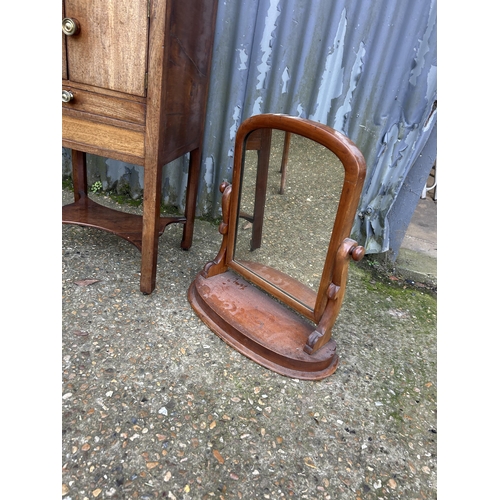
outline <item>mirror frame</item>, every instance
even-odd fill
[[[335,255],[343,241],[350,236],[366,172],[366,164],[362,154],[354,143],[343,134],[327,126],[303,118],[277,114],[261,114],[249,118],[242,123],[237,132],[235,145],[232,193],[237,195],[231,198],[226,260],[226,265],[312,321],[318,322],[323,314],[328,300],[327,291],[334,277]],[[261,129],[274,129],[300,135],[324,146],[337,156],[344,167],[345,175],[337,212],[314,307],[309,308],[301,301],[295,299],[282,290],[271,285],[266,281],[240,264],[234,258],[242,178],[245,147],[246,140],[254,132]]]
[[[351,259],[358,261],[363,258],[365,249],[349,238],[356,213],[366,173],[365,159],[355,144],[343,134],[325,125],[303,118],[279,114],[263,114],[250,117],[240,125],[236,136],[232,185],[227,182],[221,183],[223,220],[218,228],[223,237],[218,256],[204,266],[189,288],[188,298],[197,315],[224,341],[254,361],[283,375],[312,380],[323,378],[333,373],[338,363],[335,340],[331,339],[331,331],[340,310],[347,282],[348,265]],[[344,179],[334,224],[317,293],[293,278],[271,269],[280,283],[280,288],[234,259],[246,141],[253,132],[261,129],[279,130],[307,138],[327,148],[339,159],[344,168]],[[251,332],[252,316],[258,311],[262,318],[269,317],[268,325],[273,331],[269,338],[259,322],[259,332]],[[277,308],[273,297],[294,311]],[[260,294],[247,301],[244,293]],[[271,314],[276,314],[282,323],[277,326]],[[304,317],[317,326],[312,326],[298,316]],[[250,292],[249,284],[255,285],[261,292],[252,287]]]

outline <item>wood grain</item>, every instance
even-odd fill
[[[101,123],[90,122],[86,120],[63,115],[62,126],[62,132],[63,138],[76,143],[86,144],[107,150],[114,150],[129,155],[140,157],[144,157],[144,138],[143,133]]]
[[[79,20],[81,28],[80,34],[67,37],[68,57],[68,77],[73,81],[142,96],[146,94],[144,82],[147,69],[148,23],[147,11],[148,5],[147,0],[142,0],[118,2],[114,0],[65,0],[65,16]]]
[[[62,103],[63,110],[75,110],[124,121],[144,125],[146,113],[146,104],[132,100],[103,95],[100,93],[82,90],[70,85],[63,85],[63,89],[69,90],[73,93],[74,97],[69,103]]]

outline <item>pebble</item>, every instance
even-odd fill
[[[218,450],[213,450],[213,454],[214,456],[220,464],[224,464],[225,460],[224,459]]]

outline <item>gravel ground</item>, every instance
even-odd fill
[[[288,498],[321,499],[432,499],[437,498],[436,297],[422,288],[411,287],[376,274],[366,265],[352,264],[343,307],[333,331],[340,360],[338,371],[324,380],[313,382],[285,378],[246,359],[213,334],[192,311],[186,296],[188,286],[205,263],[216,256],[221,239],[216,225],[197,219],[193,247],[187,252],[180,250],[181,226],[171,225],[160,239],[157,289],[147,297],[139,291],[140,253],[129,243],[103,231],[64,224],[62,231],[62,494],[64,499],[271,499]],[[72,201],[72,194],[63,189],[63,205]],[[100,202],[114,207],[113,201],[101,196]]]

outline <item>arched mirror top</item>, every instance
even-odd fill
[[[236,134],[234,162],[235,166],[241,162],[241,156],[244,150],[245,142],[252,132],[261,129],[275,129],[300,135],[318,143],[327,148],[335,154],[343,164],[345,171],[345,181],[362,185],[366,174],[366,163],[363,155],[356,145],[345,135],[327,126],[314,121],[303,118],[280,114],[259,114],[246,119],[240,126]]]

